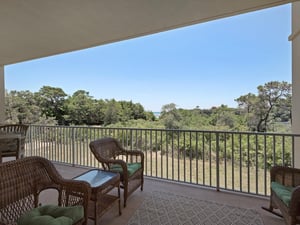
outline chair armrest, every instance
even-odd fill
[[[91,195],[91,189],[90,184],[84,181],[71,180],[62,178],[63,179],[59,179],[58,183],[59,189],[59,195],[58,204],[61,206],[70,206],[79,205],[83,206],[84,210],[84,217],[85,223],[87,223],[88,217],[88,205]]]
[[[126,150],[126,154],[131,155],[144,156],[144,153],[142,151],[138,150]]]
[[[276,166],[272,167],[270,172],[271,176],[271,182],[273,182],[274,181],[286,186],[290,186],[295,187],[299,185],[300,185],[300,169],[283,166]]]
[[[126,150],[126,157],[127,161],[132,163],[133,162],[138,162],[142,163],[142,167],[144,163],[144,153],[142,151],[138,150]]]
[[[127,165],[125,161],[118,159],[114,160],[113,159],[109,160],[106,161],[109,161],[109,170],[110,168],[110,164],[117,164],[121,166],[122,168],[122,176],[124,177],[128,177],[129,174],[128,173]]]
[[[110,169],[110,166],[108,165],[113,164],[119,164],[121,165],[123,169],[127,170],[127,166],[125,161],[120,159],[105,159],[105,160],[103,159],[101,163],[103,163],[109,166],[107,167],[109,168],[103,168],[106,169]]]
[[[290,204],[289,208],[290,214],[291,215],[296,215],[294,216],[298,215],[297,216],[299,215],[300,207],[300,186],[298,186],[294,188],[292,192]]]

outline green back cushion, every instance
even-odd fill
[[[58,207],[60,206],[50,205],[46,205],[33,209],[20,217],[17,222],[18,225],[71,225],[77,222],[84,217],[84,210],[82,206]]]
[[[271,185],[272,190],[273,190],[280,199],[288,206],[289,206],[291,199],[291,195],[293,188],[294,187],[286,186],[285,186],[281,184],[276,182],[272,182]]]
[[[141,168],[141,163],[127,163],[127,168],[129,176],[133,175],[135,172]],[[111,166],[110,170],[116,172],[118,172],[122,174],[122,168],[119,164],[115,164]]]

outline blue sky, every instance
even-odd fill
[[[97,99],[109,99],[124,100],[142,104],[146,110],[159,111],[164,104],[175,103],[178,108],[192,109],[198,106],[203,109],[224,104],[230,107],[237,107],[236,98],[249,93],[257,94],[257,86],[270,81],[286,81],[291,83],[291,43],[287,40],[291,32],[291,6],[289,4],[268,9],[204,23],[187,27],[88,49],[5,66],[5,85],[7,90],[29,90],[36,93],[42,86],[49,86],[62,88],[66,94],[71,95],[78,90],[84,90]]]

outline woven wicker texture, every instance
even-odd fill
[[[128,196],[132,193],[140,186],[143,191],[144,176],[143,178],[144,160],[144,155],[142,151],[136,150],[128,150],[122,147],[118,140],[110,137],[102,138],[91,142],[89,146],[96,159],[100,162],[104,170],[110,170],[111,166],[116,164],[122,166],[121,181],[122,185],[121,186],[124,190],[124,206],[125,208]],[[127,166],[127,163],[134,163],[136,162],[141,163],[141,168],[129,177]]]
[[[281,211],[283,217],[284,217],[286,224],[291,225],[295,225],[300,223],[300,169],[293,168],[281,166],[276,166],[271,169],[271,182],[275,181],[283,185],[288,186],[295,187],[293,190],[289,207],[287,207],[285,203],[277,196],[275,192],[271,189],[270,205],[269,210],[272,211],[277,208]]]
[[[0,164],[0,224],[16,224],[17,219],[26,212],[38,206],[39,204],[39,193],[44,190],[51,188],[58,190],[58,204],[61,206],[82,205],[84,208],[85,218],[76,224],[87,224],[88,202],[91,194],[89,184],[85,182],[63,179],[51,162],[49,160],[39,157],[28,157],[14,161],[11,161]]]
[[[10,125],[1,125],[0,127],[0,131],[2,135],[5,134],[19,134],[21,138],[13,138],[15,139],[9,138],[5,139],[1,139],[0,144],[0,152],[1,150],[0,158],[0,162],[2,162],[2,158],[5,157],[16,157],[16,159],[18,159],[24,157],[25,149],[25,142],[27,131],[29,127],[28,125],[16,124],[12,124]]]

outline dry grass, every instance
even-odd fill
[[[217,187],[217,175],[219,178],[219,187],[226,189],[264,195],[269,195],[269,185],[270,179],[268,170],[265,179],[265,170],[261,169],[257,169],[254,167],[248,167],[236,165],[232,165],[231,161],[223,162],[225,161],[220,162],[218,171],[215,160],[208,160],[184,158],[173,157],[163,155],[159,152],[148,152],[145,156],[145,173],[146,175],[178,181],[185,182],[213,187]]]

